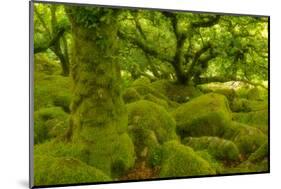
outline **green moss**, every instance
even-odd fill
[[[154,90],[158,91],[166,96],[171,100],[179,103],[183,103],[186,102],[195,97],[201,95],[201,94],[200,90],[193,86],[190,86],[177,84],[167,80],[159,80],[154,82],[150,85]]]
[[[98,182],[111,181],[111,178],[103,173],[103,172],[80,161],[76,159],[68,157],[59,158],[55,158],[50,156],[42,155],[36,155],[34,158],[34,182],[35,186],[45,185],[68,184],[82,183],[93,182]]]
[[[248,91],[247,98],[253,100],[261,100],[261,96],[260,91],[257,87],[255,87],[253,88]]]
[[[169,140],[177,139],[175,128],[175,122],[173,119],[164,108],[152,102],[144,100],[141,100],[127,105],[128,110],[129,124],[129,131],[130,135],[133,140],[135,147],[138,159],[141,159],[149,162],[153,166],[159,163],[159,145]]]
[[[168,113],[164,108],[152,102],[144,100],[141,100],[133,103],[127,104],[129,121],[129,126],[135,128],[141,128],[151,130],[154,132],[159,142],[162,143],[168,140],[176,139],[177,137],[175,131],[175,122],[174,120]]]
[[[259,147],[256,151],[249,156],[248,161],[253,162],[251,163],[256,163],[268,158],[268,142],[265,142],[264,144]]]
[[[135,159],[135,155],[133,141],[129,138],[127,132],[120,135],[113,125],[112,126],[102,127],[87,127],[80,131],[78,135],[74,139],[75,143],[81,143],[82,147],[82,160],[88,164],[94,166],[98,168],[107,174],[113,176],[113,177],[122,172],[128,169],[133,166]]]
[[[102,137],[97,134],[93,137],[100,139],[92,142],[88,141],[65,142],[57,140],[54,140],[35,146],[34,153],[36,155],[46,155],[54,157],[72,157],[80,160],[87,164],[95,167],[101,170],[108,175],[112,176],[113,178],[117,177],[121,175],[127,170],[133,166],[135,161],[135,157],[134,146],[129,136],[125,133],[119,136],[112,133],[107,133],[110,135],[105,135]]]
[[[123,95],[123,99],[125,103],[129,103],[140,100],[141,98],[141,97],[137,91],[135,91],[137,90],[133,88],[130,88],[126,89],[126,90]]]
[[[262,101],[252,100],[245,99],[241,98],[235,98],[231,104],[230,105],[231,110],[234,112],[247,112],[254,111],[267,110],[268,108],[268,104],[267,100]]]
[[[45,140],[63,135],[66,131],[69,125],[69,115],[63,111],[63,109],[59,107],[53,107],[49,108],[43,108],[38,111],[35,111],[34,116],[34,143],[36,144],[44,142]]]
[[[269,170],[268,164],[268,160],[264,160],[258,163],[254,163],[247,161],[244,162],[235,167],[225,168],[223,173],[231,174],[236,173],[251,173],[264,172],[268,172]]]
[[[241,123],[233,122],[231,127],[228,128],[223,137],[233,141],[237,146],[242,154],[247,157],[248,156],[255,151],[267,140],[267,136],[260,130],[254,127],[249,126]]]
[[[146,77],[142,77],[138,79],[137,78],[134,82],[133,80],[132,86],[147,85],[151,84],[150,83],[150,80]]]
[[[71,84],[70,79],[69,77],[65,77],[58,75],[47,75],[43,73],[39,73],[35,72],[34,77],[34,111],[38,110],[42,108],[46,108],[54,106],[60,106],[64,108],[67,112],[69,109],[69,105],[71,97],[72,99],[71,90]]]
[[[206,137],[189,137],[184,139],[183,143],[191,147],[195,150],[207,150],[210,155],[214,156],[217,160],[230,161],[238,161],[239,159],[239,151],[236,145],[232,142],[228,140],[223,139],[216,137],[210,137],[204,136]]]
[[[160,177],[174,177],[189,176],[206,175],[210,175],[215,174],[215,170],[212,169],[209,163],[197,154],[189,147],[183,145],[176,141],[171,141],[166,143],[165,143],[163,147],[163,156],[161,168],[160,173]]]
[[[169,107],[168,103],[166,103],[168,102],[162,99],[158,98],[151,94],[148,94],[144,96],[144,100],[147,100],[155,103],[165,108],[166,109],[170,108]]]
[[[212,93],[208,93],[210,94],[203,95],[193,99],[189,102],[182,105],[175,110],[172,115],[173,115],[176,121],[178,133],[183,137],[190,136],[221,136],[226,128],[230,125],[231,116],[227,100],[223,95]]]
[[[261,110],[259,111],[248,112],[244,112],[234,113],[232,114],[233,120],[238,122],[250,125],[257,128],[261,130],[266,134],[268,133],[268,110]]]
[[[53,61],[44,54],[40,53],[41,54],[36,54],[34,57],[34,71],[50,75],[56,74],[60,74],[61,73],[61,69],[60,64],[59,62],[53,60]]]
[[[207,150],[199,150],[201,151],[196,151],[197,154],[201,157],[208,162],[212,169],[216,171],[216,174],[219,174],[223,172],[223,168],[224,168],[223,164],[217,160],[211,155],[210,154]]]
[[[55,96],[54,95],[53,102],[55,106],[57,106],[62,107],[65,112],[70,113],[70,107],[71,99],[71,95],[67,93],[63,94],[61,94],[63,93],[59,94]]]
[[[234,89],[226,87],[227,86],[215,86],[206,84],[204,85],[199,86],[200,90],[204,93],[216,93],[221,94],[227,97],[228,100],[231,101],[236,97],[236,93]]]

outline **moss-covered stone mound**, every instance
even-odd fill
[[[222,136],[226,128],[229,127],[231,119],[231,115],[226,97],[222,95],[213,93],[210,93],[205,95],[200,96],[182,105],[176,109],[173,113],[173,115],[176,121],[177,129],[178,133],[183,137],[190,136]]]
[[[261,111],[244,112],[234,113],[232,114],[233,120],[238,122],[250,125],[257,128],[261,130],[266,134],[268,133],[268,110],[259,110]]]
[[[48,139],[49,139],[63,135],[66,131],[69,125],[69,115],[60,107],[51,107],[49,108],[43,108],[37,111],[35,111],[34,116],[34,144],[42,143],[43,142]]]
[[[34,182],[35,186],[46,185],[69,184],[81,183],[94,182],[103,182],[113,180],[101,171],[80,161],[77,159],[66,157],[57,158],[49,156],[39,155],[34,156],[34,169],[35,175]]]
[[[248,156],[252,153],[256,151],[260,146],[266,142],[267,138],[267,136],[260,130],[254,127],[248,126],[250,125],[243,124],[236,122],[232,122],[232,124],[230,128],[228,128],[223,137],[233,141],[237,146],[242,154],[247,157]]]
[[[195,152],[189,147],[183,145],[176,141],[169,141],[163,145],[161,169],[160,172],[160,177],[178,177],[191,176],[206,175],[210,175],[215,174],[215,170],[211,168],[210,164]]]
[[[155,156],[156,154],[154,151],[158,149],[159,145],[169,140],[173,140],[177,139],[176,130],[176,125],[174,120],[168,112],[162,107],[152,102],[145,100],[141,100],[127,105],[129,122],[128,120],[129,132],[133,140],[137,154],[139,158],[143,158],[147,157],[151,159],[151,158],[155,160],[154,154]]]
[[[238,161],[239,159],[239,150],[237,146],[231,141],[223,139],[216,137],[210,137],[204,136],[206,137],[188,137],[184,139],[183,143],[188,146],[192,147],[195,150],[205,150],[210,154],[216,158],[217,160],[228,161]]]

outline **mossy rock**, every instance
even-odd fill
[[[268,108],[268,104],[267,100],[261,101],[254,100],[250,100],[242,98],[235,98],[230,105],[231,110],[234,112],[247,112],[256,111],[267,110]]]
[[[253,163],[249,161],[242,162],[242,163],[238,165],[239,166],[225,168],[223,171],[224,174],[228,174],[243,173],[253,173],[264,172],[268,172],[269,170],[268,164],[268,160],[266,159],[262,161],[257,163]]]
[[[268,133],[268,126],[269,128],[268,121],[268,110],[259,110],[261,111],[245,112],[233,113],[232,116],[234,121],[250,125],[257,128],[261,130],[266,134]]]
[[[182,105],[175,110],[172,114],[176,121],[177,126],[177,130],[181,137],[194,136],[222,136],[226,128],[230,126],[231,120],[231,115],[226,97],[222,95],[213,93],[208,93],[210,94],[203,95],[193,99],[189,102]]]
[[[129,133],[134,143],[135,149],[138,159],[142,160],[147,161],[152,165],[156,165],[159,160],[159,153],[157,152],[160,145],[169,140],[174,140],[178,138],[176,134],[176,127],[174,119],[168,113],[164,108],[152,102],[144,100],[138,101],[127,105],[128,109],[129,125]]]
[[[250,125],[243,124],[236,122],[232,122],[232,126],[227,129],[227,130],[224,134],[224,138],[231,140],[236,144],[239,149],[240,153],[247,157],[252,153],[256,151],[262,144],[267,141],[267,136],[260,130],[254,127],[248,126]]]
[[[72,157],[78,159],[83,162],[87,164],[95,167],[101,170],[108,175],[114,178],[116,178],[123,174],[130,168],[134,165],[135,161],[135,155],[134,146],[131,139],[126,132],[120,136],[116,135],[105,135],[101,138],[95,142],[91,142],[87,143],[86,141],[66,142],[58,140],[59,139],[49,141],[39,145],[35,145],[34,154],[37,155],[46,155],[54,157]],[[99,137],[96,134],[95,138]]]
[[[170,140],[176,139],[177,137],[175,130],[175,122],[171,115],[162,107],[152,102],[145,100],[142,100],[135,102],[127,105],[129,122],[128,123],[129,127],[134,128],[140,128],[153,131],[154,132],[158,142],[162,144],[164,142]]]
[[[142,78],[139,78],[134,81],[133,80],[132,86],[145,85],[149,85],[150,83],[150,82],[149,78],[145,77],[140,77]]]
[[[171,100],[180,103],[184,103],[195,97],[196,97],[202,94],[199,89],[191,85],[182,85],[166,80],[160,80],[153,82],[150,86],[154,89],[160,92],[166,96]]]
[[[60,107],[53,107],[49,108],[43,108],[38,111],[34,111],[34,143],[36,144],[41,143],[48,139],[60,136],[64,134],[68,128],[69,126],[69,115],[63,111],[64,110]]]
[[[39,73],[35,72],[34,77],[34,111],[38,110],[42,108],[46,108],[56,106],[60,106],[67,112],[69,112],[69,104],[72,98],[71,89],[71,82],[69,77],[64,77],[60,75],[47,75],[43,73]]]
[[[201,151],[196,151],[197,155],[198,155],[208,162],[212,169],[215,170],[216,174],[221,174],[223,172],[224,168],[224,167],[223,163],[219,161],[206,150],[199,150]]]
[[[255,152],[250,155],[247,161],[249,161],[253,163],[257,163],[262,161],[266,159],[268,159],[268,142],[266,142],[258,148]]]
[[[61,73],[61,67],[59,62],[49,59],[46,55],[40,54],[36,54],[34,57],[34,71],[37,72],[48,74],[48,75],[59,74]]]
[[[201,85],[200,87],[199,85],[199,88],[202,92],[206,94],[207,93],[216,93],[221,94],[227,97],[228,100],[231,101],[236,97],[236,93],[234,89],[230,88],[222,87],[223,86],[219,87],[209,87],[205,85]]]
[[[237,146],[231,141],[223,139],[216,137],[210,137],[204,136],[206,137],[188,137],[183,140],[183,143],[197,151],[204,150],[209,151],[207,152],[218,160],[229,162],[232,161],[239,161],[239,150]]]
[[[189,147],[183,145],[176,141],[169,141],[163,145],[162,158],[163,156],[162,163],[159,177],[180,177],[191,176],[208,175],[212,175],[216,173],[212,168],[209,163],[200,156]]]
[[[135,161],[135,156],[134,145],[131,139],[126,132],[120,135],[116,130],[114,125],[110,126],[104,127],[86,127],[72,140],[79,143],[81,140],[82,146],[82,157],[86,163],[95,167],[96,167],[112,177],[116,177],[120,176],[124,172],[133,166]]]
[[[169,106],[167,102],[168,101],[166,101],[162,99],[158,98],[151,94],[148,94],[144,96],[144,100],[147,100],[155,103],[163,107],[167,110],[168,110]]]
[[[136,91],[137,90],[133,88],[130,88],[126,89],[126,90],[123,95],[123,99],[125,103],[129,103],[140,100],[142,98],[140,94]]]
[[[49,185],[66,184],[84,183],[95,182],[102,182],[111,181],[112,179],[101,171],[80,161],[80,160],[69,157],[63,157],[57,158],[50,156],[42,155],[34,155],[34,185],[37,186]]]

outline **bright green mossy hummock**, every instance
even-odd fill
[[[214,169],[212,169],[211,165],[189,147],[185,146],[181,144],[177,141],[169,141],[163,145],[161,169],[160,172],[160,177],[177,177],[190,176],[207,175],[211,175],[216,173]]]
[[[111,180],[111,178],[99,170],[82,162],[77,159],[66,157],[57,158],[49,156],[43,155],[35,155],[34,160],[34,169],[35,175],[34,182],[35,186],[46,185],[69,184],[96,182],[102,182]]]
[[[130,134],[134,142],[136,150],[139,156],[146,146],[151,150],[152,148],[156,147],[159,142],[161,144],[166,141],[177,139],[175,128],[175,121],[168,113],[164,108],[152,102],[144,100],[140,100],[127,105],[129,122],[128,122]]]
[[[239,159],[239,150],[235,144],[231,141],[223,139],[216,137],[188,137],[184,139],[183,143],[191,147],[195,150],[207,150],[210,155],[214,156],[217,160],[230,161],[238,161]]]
[[[220,136],[224,133],[225,129],[229,127],[231,120],[231,115],[226,97],[222,95],[213,93],[208,93],[210,94],[203,95],[193,99],[189,102],[182,105],[175,110],[172,115],[173,115],[176,121],[177,126],[177,130],[181,137],[192,136]]]
[[[42,143],[43,142],[48,139],[60,136],[64,134],[69,126],[69,115],[63,111],[64,110],[60,107],[52,107],[48,108],[43,108],[37,111],[35,111],[34,116],[34,144]]]
[[[224,135],[224,138],[231,140],[236,144],[240,151],[244,156],[248,156],[255,151],[263,144],[267,141],[267,136],[260,130],[254,127],[249,126],[245,124],[243,124],[236,122],[232,122],[232,124],[230,128],[228,128]]]

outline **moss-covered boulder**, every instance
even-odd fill
[[[72,96],[71,91],[71,82],[69,77],[64,77],[60,75],[48,75],[43,73],[37,72],[35,72],[34,77],[34,111],[38,110],[42,108],[46,108],[56,106],[60,106],[67,112],[69,112],[69,107]]]
[[[182,105],[176,109],[173,113],[173,115],[176,121],[178,133],[183,137],[190,136],[222,136],[226,128],[229,127],[231,119],[231,115],[226,97],[222,95],[213,93],[208,93],[210,94],[203,95],[193,99],[189,102]]]
[[[169,114],[164,108],[152,102],[145,100],[140,100],[127,105],[129,122],[128,121],[130,135],[133,139],[137,154],[139,158],[153,153],[152,151],[156,148],[158,144],[161,144],[169,140],[177,139],[176,131],[175,127],[176,127],[174,119]],[[142,155],[143,152],[147,155]]]
[[[260,130],[254,127],[248,126],[248,125],[235,122],[232,122],[232,125],[227,130],[224,134],[224,138],[231,140],[236,144],[240,151],[240,153],[247,157],[252,153],[258,149],[262,144],[267,141],[267,136]]]
[[[52,62],[51,59],[47,57],[47,55],[41,53],[39,54],[35,54],[34,59],[34,71],[50,75],[56,74],[60,74],[61,72],[61,67],[59,62],[54,60]]]
[[[268,121],[268,110],[262,110],[258,111],[246,112],[242,112],[234,113],[232,114],[233,120],[238,122],[250,125],[257,128],[261,130],[266,134],[268,133],[268,126],[269,128]]]
[[[37,186],[47,185],[68,184],[82,183],[93,182],[100,182],[111,181],[112,179],[101,171],[78,160],[70,157],[64,157],[56,158],[51,156],[41,155],[36,155],[34,158],[34,185]]]
[[[43,108],[37,111],[35,111],[34,116],[34,143],[36,144],[41,143],[48,139],[56,137],[63,135],[66,131],[69,125],[69,115],[63,111],[64,110],[60,107],[53,107],[49,108]]]
[[[190,85],[182,85],[166,80],[158,80],[154,82],[149,85],[154,89],[158,91],[166,96],[171,100],[180,103],[184,103],[188,101],[193,98],[202,94],[199,89],[194,86]]]
[[[156,104],[157,104],[165,108],[166,109],[170,108],[169,107],[168,102],[162,99],[158,98],[151,94],[148,94],[144,96],[144,100],[147,100],[155,103]]]
[[[200,150],[195,152],[201,157],[208,162],[212,169],[215,170],[216,174],[220,174],[222,173],[224,168],[224,164],[220,161],[219,161],[206,150]]]
[[[176,139],[177,137],[175,130],[175,122],[171,115],[162,107],[152,102],[145,100],[141,100],[127,105],[129,122],[128,120],[128,123],[129,127],[137,128],[141,128],[153,131],[159,142],[162,143],[166,141]]]
[[[268,104],[267,100],[261,101],[254,100],[250,100],[243,98],[235,98],[230,105],[231,110],[234,112],[247,112],[256,111],[267,110],[268,108]]]
[[[105,135],[101,137],[98,133],[94,138],[100,140],[95,140],[94,143],[89,142],[85,141],[69,142],[58,140],[54,140],[35,146],[34,153],[36,155],[46,155],[54,157],[72,157],[78,159],[83,162],[87,164],[95,167],[101,170],[105,173],[113,178],[116,178],[121,175],[127,170],[133,166],[135,162],[135,154],[133,142],[126,132],[119,136],[114,134],[114,132],[110,133],[103,131]]]
[[[262,161],[268,159],[268,142],[266,142],[258,148],[255,152],[250,155],[247,161],[249,161],[253,163],[261,162]]]
[[[131,88],[126,89],[123,95],[123,99],[125,103],[129,103],[140,100],[142,98],[140,94],[135,90],[137,89],[135,89],[131,87]]]
[[[176,141],[169,141],[163,145],[161,169],[160,172],[160,177],[178,177],[191,176],[206,175],[210,175],[215,174],[215,170],[212,169],[209,163],[200,156],[189,147],[183,145]]]
[[[191,147],[195,150],[199,151],[204,150],[208,151],[209,154],[213,156],[218,160],[227,161],[238,161],[239,159],[239,150],[237,146],[231,141],[223,139],[216,137],[210,137],[204,136],[206,137],[188,137],[183,140],[184,144]]]

